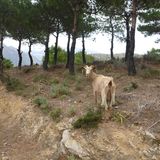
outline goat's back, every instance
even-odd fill
[[[94,80],[92,83],[92,85],[95,91],[100,92],[102,91],[100,90],[106,89],[104,88],[108,87],[108,84],[111,82],[109,81],[113,81],[113,78],[111,77],[107,77],[102,75],[98,75]]]

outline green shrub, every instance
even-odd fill
[[[141,74],[142,77],[145,78],[156,78],[160,79],[160,70],[150,68],[146,68],[146,70],[145,68]]]
[[[76,115],[76,111],[75,106],[71,106],[68,111],[68,115],[71,117],[75,116]]]
[[[75,155],[69,155],[67,158],[67,160],[78,160]]]
[[[83,85],[77,82],[75,85],[75,90],[80,91],[82,91],[84,87]]]
[[[93,128],[97,127],[99,122],[101,121],[102,117],[102,112],[100,110],[96,111],[89,110],[91,111],[88,111],[85,115],[81,117],[76,121],[73,123],[73,127],[76,128]]]
[[[58,51],[57,60],[58,63],[62,63],[62,64],[66,63],[67,59],[67,52],[60,47],[58,47]],[[52,45],[49,52],[49,65],[53,65],[54,63],[54,49],[55,49]],[[83,53],[79,52],[75,54],[75,64],[83,64],[82,59],[82,54]],[[85,53],[87,63],[93,63],[94,59],[94,57],[90,55],[86,54]],[[44,62],[44,57],[43,60]]]
[[[138,88],[138,87],[137,83],[133,82],[132,82],[128,84],[129,85],[125,87],[124,90],[124,91],[129,92],[130,92]]]
[[[24,69],[23,67],[23,72],[26,73],[28,73],[32,71],[34,69],[31,67],[25,67]]]
[[[67,52],[60,47],[58,47],[58,51],[57,60],[58,63],[66,63],[67,59]],[[54,63],[54,51],[55,47],[53,46],[51,46],[49,53],[49,65],[53,65]],[[44,61],[44,58],[43,59]]]
[[[47,106],[48,104],[48,100],[47,102],[46,98],[42,97],[37,97],[36,100],[35,98],[33,102],[37,105],[40,106],[42,105]]]
[[[147,54],[143,56],[144,60],[146,60],[156,62],[160,62],[160,49],[156,49],[152,48],[151,50],[147,52]]]
[[[123,59],[117,58],[118,59],[110,60],[110,63],[116,68],[125,68],[126,66],[126,65]]]
[[[34,105],[35,104],[45,113],[49,113],[50,109],[48,105],[48,102],[46,98],[42,97],[36,97],[38,98],[34,99],[33,103],[34,101]]]
[[[38,74],[40,75],[36,75],[33,79],[33,82],[48,83],[49,76],[48,78],[47,75],[42,74]]]
[[[82,52],[79,52],[75,54],[75,64],[83,64],[82,57]],[[85,53],[86,61],[88,63],[93,63],[94,59],[95,58],[91,55],[89,55]]]
[[[66,82],[68,83],[68,81],[75,81],[76,79],[76,75],[70,75],[72,74],[65,73],[64,76]]]
[[[50,116],[51,116],[53,120],[58,121],[60,120],[60,117],[62,113],[62,110],[59,108],[57,108],[55,109],[50,112]]]
[[[5,59],[4,57],[3,64],[4,68],[7,69],[13,68],[14,65],[13,64],[9,59]]]
[[[57,97],[65,95],[70,95],[71,92],[70,91],[68,87],[63,84],[54,85],[53,83],[52,87],[51,92],[52,97],[56,98]]]
[[[51,84],[58,84],[59,82],[59,80],[57,79],[52,79],[51,82]]]
[[[22,90],[25,89],[26,85],[25,87],[25,83],[24,85],[19,79],[15,78],[8,77],[5,81],[6,86],[7,90],[12,91]]]

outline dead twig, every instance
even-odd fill
[[[159,120],[154,123],[149,127],[146,129],[149,130],[150,129],[158,123],[160,122],[160,120]]]

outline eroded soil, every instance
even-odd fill
[[[60,144],[63,130],[68,129],[67,126],[69,122],[84,114],[89,108],[96,108],[93,97],[90,83],[84,76],[79,73],[76,77],[70,77],[63,67],[44,72],[41,68],[34,68],[28,72],[20,71],[14,69],[6,72],[11,76],[17,78],[26,85],[25,89],[18,91],[10,92],[6,90],[4,84],[0,83],[0,158],[3,160],[9,159],[10,160],[54,160],[63,159],[69,160],[69,151],[65,153],[67,154],[61,153]],[[160,159],[159,135],[160,131],[160,123],[158,122],[160,117],[160,79],[152,79],[154,78],[145,79],[140,76],[128,77],[124,70],[113,70],[110,72],[106,72],[106,69],[98,70],[98,73],[100,73],[113,76],[117,87],[116,96],[117,102],[112,111],[104,113],[102,121],[97,129],[86,130],[69,128],[73,138],[78,142],[79,142],[88,155],[86,158],[100,160],[98,159],[105,160],[109,159],[116,160],[137,160],[142,159],[146,160],[155,159]],[[57,108],[61,108],[62,112],[60,121],[56,122],[48,115],[35,106],[33,102],[34,99],[40,96],[46,98],[51,109]],[[51,86],[56,84],[51,82],[56,79],[58,84],[64,83],[71,92],[67,95],[60,95],[54,98],[51,92]],[[115,121],[111,118],[113,112],[120,113],[123,115],[127,115],[123,122]],[[124,88],[129,86],[130,82],[136,83],[138,87],[130,91],[124,91]],[[157,143],[144,135],[145,131],[147,131],[156,137]],[[70,108],[75,108],[75,114],[70,116]],[[34,80],[40,75],[40,80]]]

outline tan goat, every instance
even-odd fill
[[[97,103],[97,98],[99,93],[101,96],[101,105],[106,107],[105,108],[107,111],[108,109],[108,107],[112,107],[112,104],[115,104],[115,92],[116,86],[114,82],[113,83],[113,78],[111,77],[106,76],[98,74],[97,74],[93,71],[95,71],[95,66],[92,65],[90,66],[85,65],[83,68],[85,69],[85,73],[86,77],[90,78],[92,81],[93,92],[95,99],[96,105]]]

